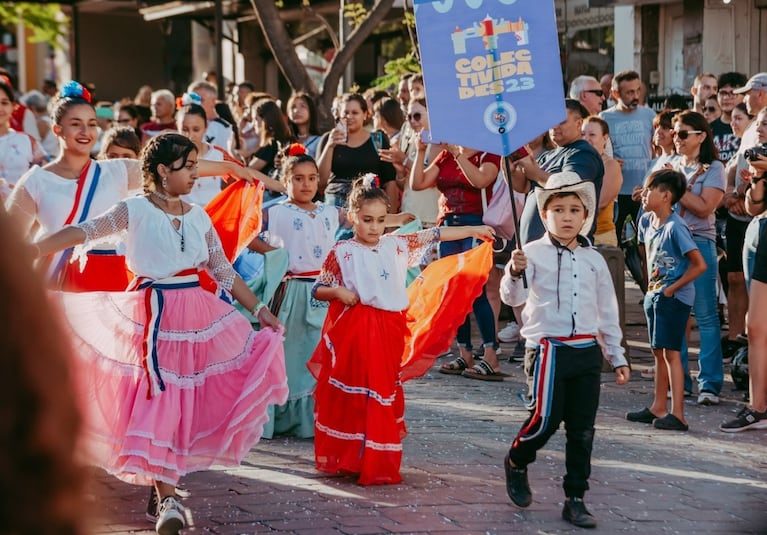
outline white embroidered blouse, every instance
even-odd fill
[[[355,240],[346,240],[336,243],[326,258],[315,286],[337,287],[342,286],[357,293],[361,303],[387,311],[402,311],[409,307],[406,289],[406,273],[408,268],[418,265],[424,253],[438,241],[440,236],[438,226],[417,233],[397,235],[389,234],[382,236],[377,245],[373,246],[365,245]]]
[[[121,233],[125,233],[126,263],[135,275],[156,280],[166,278],[191,268],[201,269],[206,268],[222,287],[230,292],[235,278],[235,272],[226,257],[217,234],[206,212],[195,204],[182,216],[166,214],[144,196],[127,199],[118,203],[101,216],[76,225],[85,231],[88,240],[82,247],[86,249],[102,239]],[[181,251],[181,239],[183,235],[185,251]],[[174,219],[178,220],[179,229],[172,224]]]
[[[614,368],[627,365],[621,341],[622,337],[617,299],[608,267],[602,255],[591,246],[578,246],[573,251],[554,244],[548,233],[541,238],[524,245],[523,249],[528,261],[526,272],[528,288],[523,288],[522,278],[512,277],[510,273],[511,263],[507,264],[500,286],[500,297],[506,303],[515,306],[525,303],[523,314],[523,326],[520,332],[528,347],[536,347],[544,337],[572,337],[578,335],[592,335],[604,344],[608,359]]]
[[[288,271],[295,274],[320,271],[327,254],[335,243],[335,236],[340,224],[340,215],[337,207],[318,202],[313,211],[308,211],[288,202],[283,202],[269,208],[264,221],[264,226],[267,231],[266,239],[271,245],[285,248],[288,253],[289,261]]]

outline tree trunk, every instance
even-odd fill
[[[330,129],[333,123],[330,113],[333,98],[336,97],[338,84],[348,63],[352,60],[357,50],[385,17],[393,6],[394,0],[377,0],[375,4],[362,24],[355,28],[337,51],[328,68],[321,94],[311,79],[298,57],[291,38],[279,16],[279,10],[273,0],[251,0],[257,19],[270,49],[283,75],[294,92],[301,91],[308,93],[316,100],[320,128]]]

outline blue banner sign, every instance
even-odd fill
[[[432,141],[451,143],[505,156],[565,119],[564,99],[558,40],[553,0],[447,0],[439,1],[415,0],[416,23],[429,115],[429,122]]]

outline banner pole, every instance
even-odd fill
[[[517,213],[511,172],[511,159],[508,155],[503,157],[504,163],[504,175],[507,183],[511,204],[515,235],[516,247],[520,249],[523,246],[520,234],[520,221]],[[521,276],[523,282],[523,286],[526,290],[528,287],[525,271],[522,271]]]

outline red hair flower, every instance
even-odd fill
[[[289,145],[287,152],[288,157],[297,156],[306,154],[306,150],[305,146],[299,143],[293,143]]]

